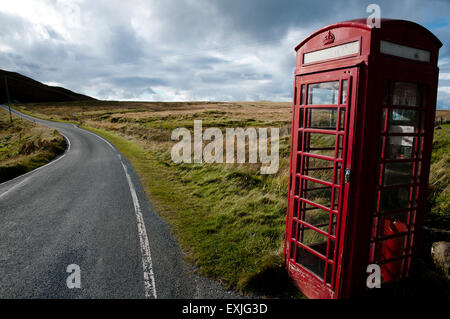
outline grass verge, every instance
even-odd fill
[[[0,182],[3,182],[28,172],[49,162],[59,155],[63,153],[66,148],[66,139],[57,131],[25,120],[13,115],[13,123],[10,123],[8,113],[4,110],[0,108]]]

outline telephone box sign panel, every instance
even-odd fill
[[[354,41],[352,42],[343,44],[324,49],[311,52],[305,53],[303,59],[303,63],[305,64],[323,61],[337,58],[344,57],[350,55],[357,54],[359,51],[359,41]]]
[[[430,62],[430,51],[415,48],[381,40],[380,43],[380,52],[386,54],[413,60],[425,62]]]
[[[296,46],[297,56],[295,74],[290,163],[284,254],[287,271],[300,290],[309,298],[344,298],[356,295],[367,289],[367,265],[377,264],[380,268],[382,286],[410,276],[417,256],[426,205],[426,189],[430,168],[432,139],[438,77],[437,56],[442,43],[426,29],[412,22],[399,20],[383,20],[382,28],[372,28],[363,19],[339,23],[322,28]]]

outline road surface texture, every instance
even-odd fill
[[[15,111],[14,113],[27,119],[57,129],[69,142],[70,146],[64,155],[44,166],[0,185],[0,298],[237,298],[236,294],[225,291],[218,282],[194,274],[182,258],[182,252],[167,225],[154,211],[146,199],[140,182],[127,160],[108,142],[99,136],[70,124],[40,120]],[[66,268],[73,264],[80,266],[80,288],[68,288],[67,281],[76,283],[74,270]]]

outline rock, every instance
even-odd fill
[[[440,242],[435,242],[432,244],[431,253],[434,262],[437,268],[441,270],[447,278],[448,279],[450,280],[450,242],[442,241],[438,241]]]

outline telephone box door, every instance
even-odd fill
[[[347,206],[351,174],[351,142],[353,138],[353,130],[355,103],[358,73],[358,67],[309,75],[296,76],[293,119],[291,165],[288,207],[288,225],[286,237],[286,252],[288,272],[303,292],[310,298],[336,298],[338,295],[343,243],[347,213]]]

